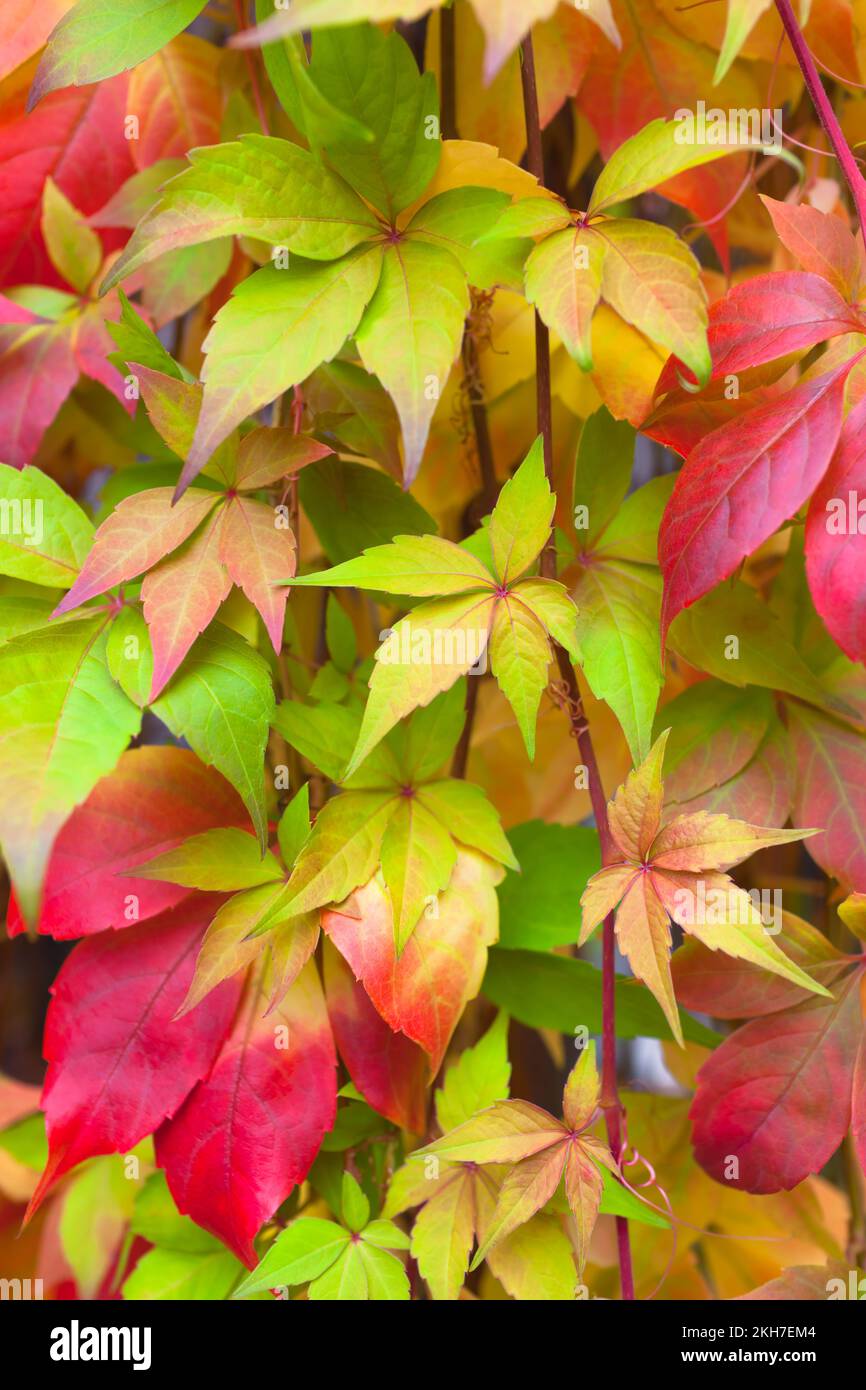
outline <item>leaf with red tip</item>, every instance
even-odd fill
[[[297,434],[289,427],[267,427],[261,426],[250,431],[241,442],[238,453],[236,486],[241,489],[252,491],[268,486],[333,453],[330,447],[306,436]]]
[[[530,1219],[554,1196],[563,1174],[570,1148],[563,1134],[560,1140],[518,1163],[507,1173],[499,1190],[495,1208],[490,1221],[473,1259],[470,1270],[477,1268],[492,1247]],[[601,1182],[599,1174],[598,1183],[600,1190]]]
[[[322,926],[365,987],[376,1008],[392,1029],[402,1031],[428,1053],[432,1075],[438,1070],[449,1041],[466,1004],[478,993],[486,964],[487,949],[498,936],[498,907],[494,888],[505,872],[487,859],[468,851],[459,852],[449,887],[438,897],[438,916],[423,916],[400,956],[396,956],[392,911],[387,891],[378,875],[352,896],[357,917],[344,916],[336,910],[322,913]]]
[[[251,1269],[258,1261],[252,1241],[261,1226],[306,1175],[336,1114],[336,1056],[316,966],[311,960],[303,970],[275,1012],[265,1019],[261,977],[251,979],[231,1033],[226,1039],[206,1080],[200,1081],[178,1113],[160,1128],[156,1136],[157,1163],[163,1168],[178,1209],[223,1241]]]
[[[767,1193],[792,1189],[810,1174],[819,1172],[839,1146],[850,1124],[852,1109],[852,1086],[863,1023],[860,1006],[860,972],[855,971],[841,984],[834,999],[812,1001],[783,1014],[756,1020],[731,1035],[701,1068],[692,1114],[696,1159],[714,1179],[750,1192]],[[732,1159],[739,1160],[734,1172]]]
[[[56,609],[57,615],[68,612],[105,591],[141,574],[183,543],[199,525],[220,499],[217,493],[192,490],[176,505],[172,506],[172,490],[166,487],[153,489],[124,498],[115,508],[97,532],[92,549],[78,579]]]
[[[355,1085],[371,1106],[399,1126],[417,1134],[424,1132],[426,1116],[427,1059],[422,1049],[402,1033],[392,1031],[382,1018],[338,951],[326,939],[324,954],[324,976],[327,1007],[337,1047]]]
[[[202,894],[157,919],[119,933],[106,932],[81,942],[69,956],[55,982],[45,1030],[44,1049],[49,1065],[43,1096],[50,1160],[27,1210],[30,1218],[55,1182],[78,1163],[95,1155],[127,1152],[179,1108],[194,1084],[207,1075],[235,1012],[240,984],[228,982],[198,1011],[181,1021],[173,1020],[192,976],[197,947],[219,898]]]
[[[723,580],[803,505],[825,472],[836,446],[841,428],[845,383],[852,365],[850,361],[832,371],[796,387],[771,404],[756,409],[711,433],[691,452],[679,474],[659,532],[659,555],[664,581],[661,629],[663,643],[672,620],[683,610]]]
[[[616,844],[624,857],[639,861],[647,858],[659,827],[664,797],[662,770],[668,734],[667,730],[655,742],[647,757],[640,766],[629,773],[624,784],[615,793],[609,805],[610,830]]]
[[[780,201],[762,194],[761,199],[771,218],[777,235],[805,271],[824,277],[848,303],[855,299],[866,269],[861,249],[845,220],[805,203],[799,205]]]
[[[63,941],[109,929],[126,928],[175,906],[190,890],[130,875],[131,868],[146,858],[169,851],[193,836],[212,828],[228,826],[246,827],[250,820],[239,797],[226,780],[200,762],[191,751],[166,745],[127,750],[114,771],[99,781],[84,804],[74,812],[58,836],[47,871],[38,932]],[[13,896],[7,926],[10,937],[20,934],[25,927]]]
[[[230,580],[238,586],[259,612],[275,651],[279,654],[282,644],[284,619],[289,590],[283,583],[295,574],[297,554],[295,538],[288,528],[280,525],[280,514],[273,508],[246,498],[234,497],[228,502],[222,517],[219,541],[219,558],[228,573]],[[275,587],[281,580],[284,587]]]
[[[210,623],[231,590],[232,580],[221,558],[222,530],[226,513],[223,508],[208,518],[204,526],[175,553],[171,554],[145,576],[141,592],[144,613],[153,649],[153,669],[150,700],[154,701],[174,674],[197,638]]]
[[[866,571],[866,461],[866,400],[862,400],[845,420],[837,449],[823,480],[812,498],[806,524],[806,572],[815,606],[835,641],[853,661],[866,661],[866,588],[862,579]]]

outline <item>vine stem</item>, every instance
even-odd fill
[[[815,62],[797,21],[790,0],[775,0],[777,10],[798,62],[815,109],[841,167],[855,203],[862,235],[866,238],[866,185],[822,82]]]
[[[604,921],[602,953],[602,1059],[601,1102],[611,1154],[619,1161],[623,1150],[623,1109],[618,1090],[616,1053],[615,962],[614,916],[611,912]],[[608,822],[606,799],[574,669],[566,651],[555,643],[556,660],[567,694],[565,703],[582,762],[586,768],[592,806],[601,845],[603,864],[613,859],[613,848]],[[537,421],[543,444],[545,472],[553,491],[552,410],[549,335],[536,310],[535,323]],[[521,72],[527,140],[527,167],[543,187],[544,167],[535,66],[531,32],[522,43]],[[633,1300],[635,1295],[628,1220],[618,1215],[615,1219],[622,1299]],[[540,558],[541,576],[556,579],[555,535],[553,528]]]

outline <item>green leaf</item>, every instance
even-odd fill
[[[89,226],[86,219],[65,196],[49,176],[45,181],[42,204],[41,229],[47,251],[54,267],[60,275],[73,289],[83,294],[94,279],[102,263],[102,245],[99,237]]]
[[[604,238],[608,248],[602,271],[602,296],[620,316],[654,342],[659,342],[688,367],[702,386],[709,380],[713,366],[707,339],[708,315],[705,290],[699,276],[700,267],[693,253],[670,228],[634,219],[613,219],[604,225]]]
[[[118,294],[121,306],[121,316],[118,322],[107,320],[105,325],[116,345],[120,355],[127,364],[135,363],[180,380],[184,379],[184,370],[178,365],[153,331],[140,316],[123,291],[119,289]]]
[[[158,1171],[151,1174],[137,1193],[130,1228],[131,1233],[167,1250],[196,1254],[218,1251],[226,1253],[218,1240],[200,1227],[190,1218],[178,1213],[163,1173]]]
[[[546,952],[555,946],[576,943],[580,932],[579,898],[589,879],[601,866],[597,831],[581,826],[566,826],[535,820],[515,827],[507,835],[521,869],[520,873],[509,872],[498,887],[500,918],[500,945],[507,949],[524,948]]]
[[[304,469],[299,476],[299,497],[304,510],[314,528],[328,559],[334,564],[348,560],[372,545],[390,542],[396,534],[419,534],[435,531],[436,522],[409,493],[405,492],[390,478],[373,468],[335,458],[327,458]]]
[[[327,600],[325,633],[328,652],[338,670],[346,675],[352,672],[357,660],[357,644],[354,627],[350,618],[334,595],[329,595]]]
[[[515,243],[485,240],[482,235],[489,228],[508,201],[507,195],[491,188],[464,186],[445,191],[423,204],[413,217],[407,228],[408,234],[415,240],[442,247],[451,253],[462,267],[470,283],[481,289],[490,289],[498,282],[511,280],[510,271],[501,263]],[[516,279],[516,289],[522,289],[522,257]],[[529,243],[518,241],[517,247],[529,250]]]
[[[783,691],[834,713],[840,710],[839,701],[826,691],[810,670],[786,635],[783,626],[773,611],[750,586],[737,581],[723,584],[680,614],[672,625],[668,639],[669,645],[693,665],[726,682],[741,687],[747,684]]]
[[[494,580],[484,566],[460,546],[436,536],[410,536],[396,535],[391,543],[369,549],[362,554],[329,570],[286,580],[293,586],[320,586],[361,588],[420,597],[443,597],[450,594],[463,594],[469,590],[494,590]]]
[[[352,891],[372,877],[378,867],[382,841],[387,824],[395,808],[395,800],[391,792],[353,791],[332,799],[325,804],[318,816],[309,839],[281,896],[259,924],[256,934],[269,929],[275,922],[334,903],[342,903]]]
[[[492,1105],[497,1101],[508,1098],[511,1068],[508,1058],[508,1015],[501,1010],[493,1023],[477,1044],[464,1050],[456,1062],[447,1069],[442,1086],[437,1090],[435,1101],[437,1120],[441,1129],[446,1132],[470,1119],[475,1113]]]
[[[357,1181],[347,1170],[342,1177],[341,1200],[341,1213],[344,1224],[353,1232],[359,1232],[366,1226],[370,1216],[370,1204]]]
[[[552,656],[550,646],[545,630],[532,611],[519,602],[516,594],[512,593],[496,606],[490,641],[490,658],[491,668],[499,686],[514,711],[530,760],[534,759],[536,718],[542,694],[548,683],[548,670]]]
[[[567,207],[556,198],[539,196],[521,199],[510,204],[500,215],[493,226],[478,236],[481,241],[503,238],[527,238],[547,236],[567,228],[573,220]]]
[[[299,855],[310,834],[309,783],[305,781],[287,806],[278,824],[278,841],[284,864],[290,869]]]
[[[360,713],[355,709],[327,702],[311,706],[294,701],[285,701],[276,707],[272,725],[291,745],[332,781],[340,782],[351,757],[360,725]]]
[[[123,1285],[124,1301],[222,1301],[227,1299],[245,1268],[234,1255],[224,1248],[199,1253],[155,1248],[142,1256]]]
[[[89,552],[94,532],[91,522],[75,501],[52,479],[38,468],[29,465],[20,470],[0,462],[0,573],[43,586],[66,589],[72,585]]]
[[[594,215],[617,204],[626,202],[690,169],[701,166],[730,154],[742,153],[744,148],[760,148],[739,143],[722,144],[688,138],[689,125],[681,119],[667,120],[661,117],[652,121],[618,147],[607,161],[593,191],[588,213]]]
[[[362,1238],[357,1248],[366,1275],[367,1287],[367,1298],[371,1301],[410,1301],[410,1289],[408,1277],[404,1266],[398,1258],[384,1250],[372,1245]]]
[[[166,252],[228,236],[246,236],[284,247],[307,259],[327,261],[342,256],[378,232],[379,226],[372,213],[340,178],[326,169],[314,155],[285,140],[249,133],[237,141],[190,151],[188,168],[165,186],[159,201],[141,223],[101,287],[104,293],[141,266]]]
[[[394,401],[402,425],[405,486],[409,486],[418,473],[431,421],[439,398],[444,391],[452,365],[459,354],[465,318],[471,304],[463,270],[452,254],[441,247],[405,239],[386,245],[379,285],[354,337],[364,366],[377,376]]]
[[[410,1249],[410,1237],[392,1221],[387,1219],[376,1219],[368,1223],[361,1233],[364,1242],[384,1249]]]
[[[514,605],[527,610],[569,654],[576,661],[579,653],[578,611],[564,586],[551,579],[530,577],[521,581],[512,589],[510,602]]]
[[[625,1188],[607,1169],[601,1169],[603,1191],[599,1210],[600,1214],[619,1216],[658,1228],[668,1228],[671,1222],[660,1212],[656,1212],[645,1202]]]
[[[82,1298],[96,1298],[120,1243],[132,1212],[135,1190],[124,1169],[123,1161],[116,1156],[94,1158],[75,1173],[66,1189],[60,1214],[59,1233],[61,1250],[71,1268]],[[95,1227],[99,1233],[99,1240],[92,1238]]]
[[[40,1112],[26,1117],[0,1131],[0,1149],[9,1155],[18,1162],[38,1173],[44,1169],[48,1159],[48,1148],[43,1114]]]
[[[419,801],[437,817],[459,843],[478,850],[496,861],[514,869],[520,868],[502,828],[498,813],[481,788],[464,780],[447,778],[420,786],[417,793]]]
[[[348,452],[371,459],[381,464],[392,477],[400,478],[402,474],[399,421],[393,403],[376,378],[355,363],[337,359],[320,366],[304,386],[304,397],[314,415],[317,435],[327,441],[343,446]],[[408,529],[404,521],[382,537],[388,540],[395,531]],[[369,535],[355,548],[354,554],[373,538]],[[365,468],[366,473],[377,480],[381,475]],[[400,496],[411,504],[409,495],[401,492]],[[357,469],[359,465],[347,463],[346,468]]]
[[[417,707],[426,705],[470,670],[484,654],[496,602],[490,589],[479,593],[434,600],[420,605],[406,618],[397,623],[376,654],[376,663],[369,682],[370,691],[357,744],[346,775],[350,776],[386,734],[402,719]]]
[[[349,1244],[342,1250],[337,1259],[327,1270],[310,1284],[307,1297],[312,1301],[366,1301],[369,1297],[367,1274],[361,1252],[361,1242]]]
[[[314,38],[310,74],[316,87],[331,105],[352,118],[365,130],[362,137],[345,124],[322,136],[331,164],[369,202],[391,219],[419,197],[435,175],[441,152],[438,122],[439,108],[435,77],[430,71],[422,76],[407,43],[395,30],[386,35],[370,24],[349,27],[317,28]]]
[[[578,660],[595,697],[608,703],[622,726],[635,764],[642,762],[649,752],[653,722],[663,679],[659,640],[659,622],[662,588],[658,569],[613,560],[594,562],[583,569],[573,591],[577,612]]]
[[[497,575],[503,585],[514,583],[537,558],[549,537],[555,506],[555,499],[545,474],[543,443],[539,435],[515,474],[503,485],[490,519],[489,534]]]
[[[425,782],[437,772],[451,756],[458,742],[464,726],[466,693],[465,682],[461,680],[426,707],[415,712],[405,729],[401,764],[407,785],[417,786]]]
[[[568,351],[584,371],[592,370],[591,329],[592,319],[601,297],[603,272],[609,248],[608,240],[595,228],[574,226],[555,233],[539,243],[527,259],[525,270],[525,291],[527,300],[535,306],[545,324],[558,334]]]
[[[520,1021],[534,1028],[548,1027],[573,1036],[577,1028],[585,1027],[590,1034],[600,1034],[602,1027],[601,1000],[601,972],[588,962],[532,951],[493,948],[489,954],[487,971],[482,988],[487,997]],[[660,1009],[647,989],[632,982],[617,978],[617,1030],[620,1037],[657,1037],[668,1039],[671,1033]],[[720,1037],[681,1010],[684,1037],[688,1040],[710,1047],[718,1045]]]
[[[332,1221],[310,1217],[300,1217],[279,1234],[255,1270],[248,1274],[234,1294],[234,1298],[244,1298],[264,1290],[301,1284],[318,1277],[334,1263],[349,1244],[350,1236],[346,1230]]]
[[[128,177],[115,194],[96,212],[89,217],[89,225],[96,227],[123,227],[134,229],[137,224],[151,209],[165,183],[186,168],[186,160],[182,158],[167,158],[154,163]]]
[[[30,109],[47,93],[61,87],[91,84],[127,70],[154,54],[190,24],[204,7],[205,0],[79,0],[52,31],[36,75],[28,103]]]
[[[237,789],[248,810],[263,850],[267,842],[267,818],[265,802],[264,753],[275,704],[269,668],[263,658],[238,635],[216,622],[195,643],[176,676],[152,707],[154,712],[176,736],[184,738],[202,761],[215,767]]]
[[[190,467],[200,466],[239,423],[303,379],[322,363],[331,359],[355,330],[380,276],[382,248],[371,245],[325,263],[292,257],[286,269],[268,264],[238,285],[232,297],[217,314],[204,345],[207,356],[201,373],[206,388],[189,459]]]
[[[396,953],[400,954],[408,941],[429,901],[447,887],[456,861],[457,852],[450,834],[440,820],[430,813],[419,798],[413,797],[399,797],[386,829],[381,848],[381,867],[392,905]]]
[[[271,49],[270,74],[276,69],[279,86],[275,85],[280,99],[300,131],[305,135],[312,150],[318,154],[333,142],[356,147],[373,144],[374,134],[369,128],[330,101],[319,86],[309,63],[301,35],[293,35],[283,42],[281,51],[285,61],[275,58],[275,50]],[[291,95],[288,90],[289,83],[292,89]]]
[[[231,892],[272,882],[282,877],[282,870],[276,858],[268,850],[262,858],[257,839],[242,829],[229,827],[213,829],[191,837],[178,847],[134,866],[134,876],[168,882],[205,891]]]
[[[13,638],[0,648],[0,842],[26,922],[36,923],[45,871],[55,838],[71,811],[87,797],[100,778],[108,774],[140,726],[140,712],[112,682],[105,664],[106,614],[53,623]]]
[[[636,432],[628,422],[614,419],[607,407],[602,407],[587,419],[582,428],[575,465],[573,487],[573,517],[578,543],[582,551],[591,552],[617,513],[629,489],[633,467]]]

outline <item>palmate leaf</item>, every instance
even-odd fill
[[[490,650],[493,672],[514,708],[529,754],[533,756],[535,716],[546,681],[551,653],[548,634],[560,642],[574,657],[577,653],[577,616],[564,588],[551,579],[519,578],[532,564],[546,541],[552,514],[552,496],[543,468],[541,448],[537,441],[501,495],[490,520],[491,568],[466,549],[436,537],[397,537],[391,545],[378,547],[329,571],[297,578],[297,584],[352,586],[418,596],[450,594],[419,606],[396,624],[377,652],[369,696],[355,750],[345,774],[349,778],[390,729],[412,710],[429,704],[437,694],[449,689]]]
[[[756,827],[724,816],[698,812],[661,824],[664,789],[661,775],[667,732],[657,740],[645,762],[633,771],[609,803],[609,828],[622,859],[608,864],[589,882],[580,902],[584,911],[580,941],[586,941],[602,920],[616,908],[616,937],[621,950],[629,960],[635,975],[646,983],[662,1007],[677,1041],[683,1041],[670,970],[671,919],[711,948],[757,964],[813,993],[827,996],[827,990],[791,961],[772,940],[752,899],[720,870],[736,865],[759,848],[803,838],[814,832]]]
[[[378,224],[372,213],[340,177],[330,172],[315,156],[286,140],[250,134],[240,140],[191,152],[189,167],[165,186],[160,199],[141,224],[104,283],[105,291],[164,252],[230,235],[245,235],[285,247],[306,259],[325,261],[340,257],[377,232]]]

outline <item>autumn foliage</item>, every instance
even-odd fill
[[[866,1286],[866,1054],[866,181],[866,9],[856,0],[723,0],[690,8],[667,0],[66,0],[7,0],[0,18],[0,832],[8,940],[1,945],[0,1278],[41,1278],[51,1298],[150,1300],[825,1299]],[[36,960],[54,975],[6,1008]],[[41,1059],[26,1048],[24,1016],[41,1034]]]

